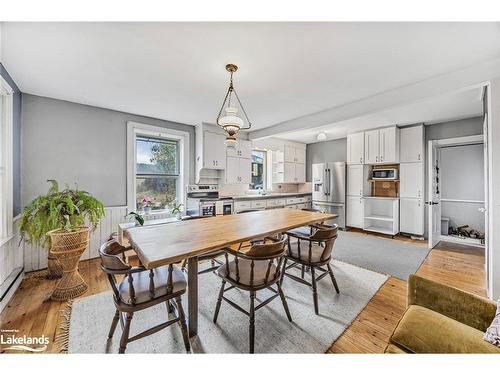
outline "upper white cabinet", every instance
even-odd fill
[[[401,163],[399,172],[400,184],[400,198],[424,198],[424,182],[423,163]]]
[[[347,137],[347,164],[364,164],[364,151],[365,143],[364,132],[349,134]]]
[[[385,128],[372,130],[364,132],[364,138],[365,148],[364,152],[365,156],[365,164],[380,164],[399,163],[399,130],[396,126]]]
[[[252,148],[252,143],[251,141],[243,140],[238,140],[238,145],[234,148],[227,148],[227,156],[230,157],[239,157],[249,159],[251,158]]]
[[[224,143],[225,139],[224,135],[209,131],[203,131],[203,146],[202,148],[203,168],[208,169],[226,169],[226,148]]]
[[[422,124],[418,126],[400,128],[400,163],[411,162],[423,162],[424,157],[424,128]]]
[[[227,159],[226,174],[226,184],[250,184],[251,180],[251,164],[252,142],[244,140],[238,140],[238,146],[234,148],[226,148]]]
[[[379,132],[380,141],[379,148],[379,163],[399,163],[399,151],[400,143],[399,132],[399,128],[395,127],[391,127],[380,129]]]
[[[284,148],[284,162],[305,164],[306,152],[305,148],[300,148],[289,145],[285,145]]]
[[[365,164],[374,164],[379,163],[380,151],[380,133],[378,129],[376,130],[366,131],[364,132],[365,142]]]
[[[284,148],[284,157],[283,180],[284,183],[302,183],[306,181],[306,168],[305,163],[306,155],[306,151],[305,147],[300,147],[299,145],[289,144],[285,143]]]

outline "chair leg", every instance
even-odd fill
[[[279,282],[277,282],[277,286],[280,297],[288,319],[291,323],[292,321],[291,315],[283,292],[283,291],[281,287],[281,283]]]
[[[255,298],[256,294],[255,291],[251,291],[250,294],[250,301],[249,322],[249,353],[252,354],[254,353],[255,330]]]
[[[113,318],[112,322],[108,335],[108,339],[111,339],[113,336],[117,326],[118,322],[120,318],[120,313],[117,309]]]
[[[131,322],[133,317],[133,313],[127,313],[125,323],[120,342],[119,353],[121,354],[125,353],[126,348],[128,341],[130,329]]]
[[[327,264],[327,266],[332,282],[337,294],[339,294],[340,293],[338,285],[331,267],[330,264]]]
[[[315,314],[318,315],[319,315],[318,301],[317,288],[317,283],[315,275],[315,268],[313,267],[310,268],[312,280],[313,297]]]
[[[305,275],[305,265],[302,265],[301,268],[301,278],[304,279]]]
[[[214,315],[213,322],[216,323],[220,309],[221,304],[226,282],[225,280],[222,280],[222,283],[218,298]]]
[[[181,328],[184,343],[186,351],[186,352],[190,353],[190,343],[189,339],[187,326],[186,319],[181,300],[180,296],[175,298],[175,299],[177,306],[179,317],[179,321]]]
[[[288,259],[286,258],[285,257],[283,264],[282,273],[280,279],[280,283],[282,284],[283,282],[286,270],[286,267]]]
[[[187,259],[184,259],[182,263],[181,268],[183,270],[187,270]]]

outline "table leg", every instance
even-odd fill
[[[198,326],[198,257],[193,257],[188,259],[188,325],[189,337],[197,336]]]

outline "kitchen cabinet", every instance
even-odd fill
[[[401,163],[399,171],[400,187],[400,197],[405,198],[424,198],[424,191],[423,187],[424,183],[423,163]]]
[[[399,221],[399,199],[395,198],[381,197],[367,197],[363,199],[363,230],[370,231],[395,236],[399,231],[400,224]]]
[[[406,233],[418,235],[422,236],[424,233],[424,203],[423,199],[409,198],[400,198],[400,231]]]
[[[250,184],[251,180],[251,159],[247,158],[233,157],[228,156],[226,166],[226,184]]]
[[[387,128],[377,129],[364,132],[365,144],[365,164],[378,164],[399,163],[399,129],[395,127],[389,127]]]
[[[203,131],[203,148],[202,146],[203,153],[202,155],[203,159],[203,168],[208,169],[226,169],[226,147],[224,143],[225,139],[224,135],[209,131]]]
[[[370,191],[370,186],[368,181],[369,175],[369,167],[364,165],[347,165],[347,196],[360,196],[369,195]]]
[[[238,145],[234,148],[226,148],[227,156],[230,157],[238,157],[242,158],[251,159],[252,149],[252,143],[251,141],[243,140],[238,139]]]
[[[350,227],[363,228],[363,197],[358,197],[348,196],[346,202],[347,206],[346,207],[346,225]]]
[[[383,128],[379,130],[379,163],[399,163],[399,129],[393,125],[393,127]]]
[[[400,163],[413,162],[423,162],[424,157],[424,128],[422,124],[417,126],[407,127],[400,129]]]
[[[364,164],[364,151],[365,143],[364,132],[356,133],[347,135],[347,164]]]
[[[286,145],[285,143],[284,150],[284,162],[305,164],[306,152],[307,151],[303,148],[299,148],[291,145]]]
[[[365,164],[375,164],[379,162],[380,148],[379,149],[380,143],[380,136],[378,128],[377,130],[366,131],[364,132],[365,142]]]
[[[283,183],[301,183],[305,182],[306,178],[305,168],[305,164],[286,162],[285,161],[283,171],[284,169]]]

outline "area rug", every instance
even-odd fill
[[[336,295],[329,277],[323,278],[318,284],[319,306],[319,317],[314,314],[313,299],[311,289],[286,277],[283,287],[293,320],[292,324],[287,320],[281,301],[277,298],[256,312],[255,353],[324,353],[352,322],[386,280],[388,276],[334,260],[332,265],[341,293]],[[248,317],[223,302],[216,325],[212,320],[221,280],[212,273],[199,276],[199,334],[192,342],[192,353],[248,353]],[[114,312],[111,292],[105,292],[74,301],[69,315],[69,333],[67,345],[67,353],[117,353],[121,331],[118,326],[114,339],[107,344],[107,335]],[[131,343],[127,347],[127,353],[185,353],[180,328],[175,325],[155,334]],[[141,331],[164,321],[167,313],[165,304],[161,304],[155,307],[135,314],[131,326],[131,336]],[[233,289],[226,295],[244,307],[249,307],[249,293]],[[257,299],[263,300],[266,296],[266,290],[257,294]],[[187,312],[187,296],[183,297],[183,305]]]
[[[407,280],[410,274],[415,273],[427,256],[430,250],[423,244],[420,246],[403,242],[398,240],[382,238],[367,234],[344,231],[339,231],[337,240],[335,242],[332,254],[333,258],[347,263],[368,269],[373,271],[390,275],[399,278],[403,280]]]

